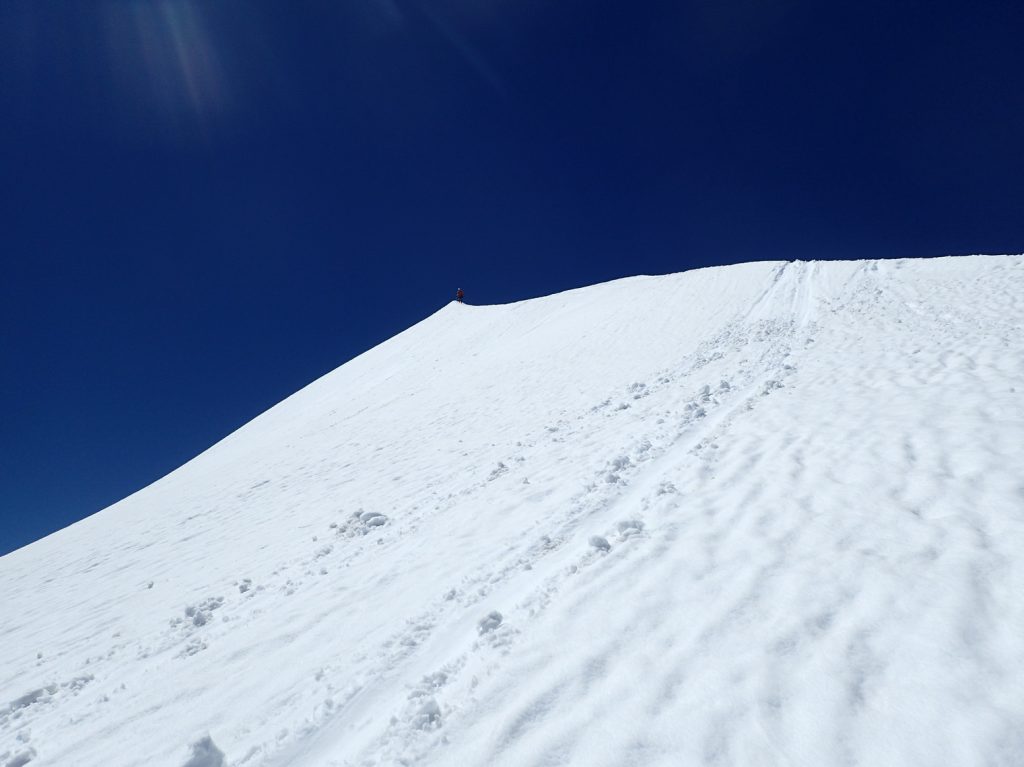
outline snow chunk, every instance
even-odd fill
[[[212,740],[210,736],[206,735],[191,745],[192,751],[190,759],[182,767],[224,767],[225,761],[223,752],[219,750]]]
[[[611,547],[607,539],[601,536],[596,535],[590,537],[589,542],[590,546],[602,551],[609,551]]]
[[[19,753],[6,763],[5,767],[22,767],[32,761],[36,755],[36,751],[31,748],[27,750]]]
[[[358,531],[364,534],[370,528],[384,525],[387,521],[387,517],[382,513],[375,511],[365,511],[361,510],[353,514],[362,529]]]
[[[435,698],[428,698],[419,709],[413,719],[412,725],[417,729],[423,730],[434,729],[440,726],[441,722],[441,710]]]
[[[623,540],[635,535],[642,533],[644,526],[643,522],[639,520],[624,520],[617,523],[617,529],[620,536]]]
[[[199,627],[206,625],[212,617],[212,612],[222,606],[224,601],[224,597],[211,597],[196,605],[190,605],[185,608],[185,616],[191,619],[194,626]]]
[[[496,629],[502,624],[503,618],[502,614],[497,611],[492,611],[478,622],[478,633],[482,635]]]

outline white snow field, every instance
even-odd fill
[[[318,380],[165,478],[106,510],[0,560],[0,765],[196,767],[375,765],[808,765],[1024,765],[1024,257],[969,257],[903,261],[758,263],[628,279],[505,306],[451,306]]]

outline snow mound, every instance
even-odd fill
[[[501,307],[452,305],[310,385],[159,482],[80,523],[0,559],[0,764],[168,767],[376,765],[1024,765],[1024,556],[1024,259],[1019,256],[882,262],[760,263],[620,281]]]

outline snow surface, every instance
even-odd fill
[[[909,261],[759,263],[624,280],[506,306],[452,305],[312,384],[167,477],[91,518],[0,559],[0,765],[318,766],[323,765],[1024,765],[1024,261],[1020,256]]]

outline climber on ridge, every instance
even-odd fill
[[[464,296],[464,292],[461,287],[457,289],[456,296],[456,302],[463,303]]]

